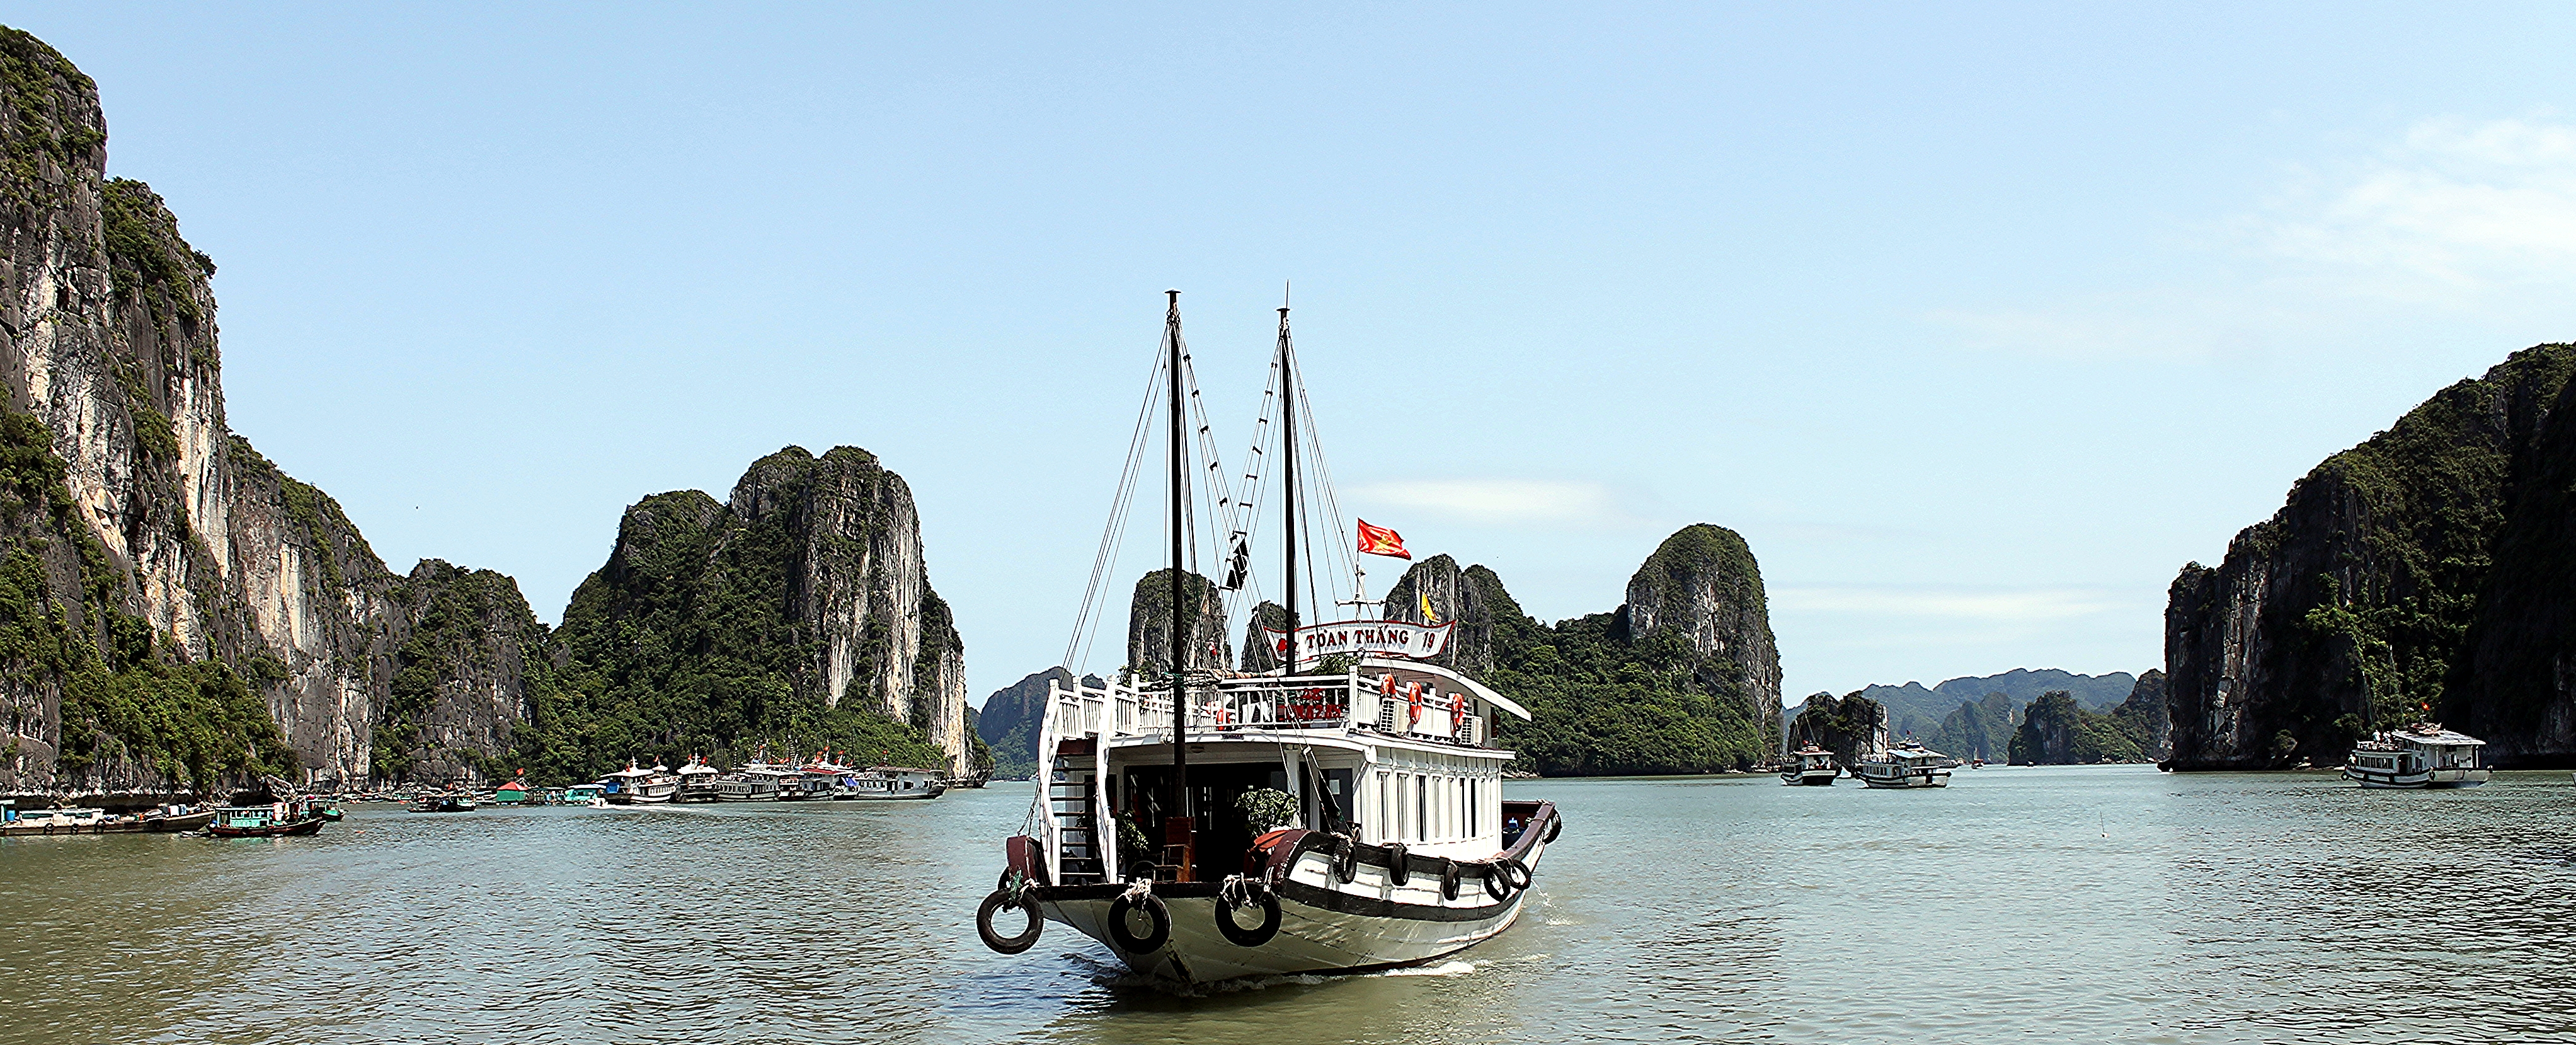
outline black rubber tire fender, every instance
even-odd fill
[[[1514,891],[1526,890],[1532,881],[1531,873],[1527,866],[1516,858],[1505,857],[1498,864],[1497,871],[1505,875],[1510,879],[1509,883]]]
[[[1459,897],[1461,889],[1462,867],[1453,859],[1444,858],[1442,863],[1441,890],[1444,899],[1454,901]]]
[[[1503,869],[1503,864],[1509,858],[1500,858],[1484,867],[1484,887],[1488,895],[1498,902],[1508,902],[1517,891],[1508,875]]]
[[[1043,927],[1043,919],[1035,903],[1016,900],[1013,892],[997,890],[984,899],[977,912],[976,922],[979,935],[987,947],[1000,954],[1014,955],[1027,951],[1040,939]],[[1026,924],[1022,932],[1015,936],[1002,936],[995,925],[999,912],[1013,907],[1026,912]]]
[[[1403,843],[1397,842],[1385,847],[1385,866],[1392,884],[1399,886],[1408,884],[1411,872],[1409,865],[1409,850]]]
[[[1229,942],[1242,947],[1257,947],[1267,943],[1276,936],[1281,927],[1282,913],[1278,899],[1272,891],[1256,883],[1250,885],[1251,905],[1261,909],[1262,919],[1257,927],[1247,930],[1234,921],[1233,912],[1237,909],[1231,898],[1221,892],[1215,905],[1216,924],[1219,931]]]
[[[1107,913],[1107,931],[1113,943],[1129,954],[1150,954],[1162,948],[1169,941],[1171,920],[1167,905],[1158,897],[1149,892],[1142,895],[1141,901],[1133,894],[1122,894],[1113,901]],[[1129,931],[1128,913],[1141,909],[1148,915],[1151,928],[1147,935],[1138,938]]]
[[[1338,838],[1333,850],[1332,861],[1333,878],[1339,883],[1347,884],[1355,880],[1357,867],[1357,842],[1346,835]]]
[[[1560,812],[1551,816],[1550,825],[1547,833],[1543,839],[1541,844],[1554,844],[1561,833],[1565,820]]]

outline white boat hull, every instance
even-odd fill
[[[1860,778],[1868,788],[1897,789],[1932,788],[1946,787],[1951,773],[1947,770],[1934,770],[1922,773],[1909,773],[1901,776],[1887,777],[1865,775]]]
[[[2489,782],[2491,771],[2485,768],[2449,768],[2403,772],[2392,772],[2347,766],[2342,775],[2366,789],[2452,789],[2477,787]]]
[[[1333,881],[1330,853],[1314,849],[1298,855],[1277,891],[1282,916],[1278,935],[1256,947],[1239,946],[1222,935],[1215,922],[1219,916],[1213,883],[1155,885],[1172,918],[1169,939],[1151,953],[1127,953],[1111,936],[1106,918],[1123,885],[1050,891],[1080,895],[1041,902],[1042,914],[1104,943],[1131,971],[1160,980],[1182,983],[1209,983],[1241,978],[1301,974],[1342,974],[1419,965],[1454,955],[1506,930],[1519,918],[1529,895],[1525,890],[1495,901],[1479,876],[1462,877],[1457,900],[1445,899],[1439,875],[1416,869],[1405,885],[1395,885],[1386,867],[1361,861],[1350,883]],[[1535,840],[1521,858],[1534,876],[1546,844]],[[1236,920],[1259,920],[1258,911],[1242,911]]]

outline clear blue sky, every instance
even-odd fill
[[[1296,281],[1300,344],[1346,501],[1427,552],[1488,564],[1543,619],[1607,610],[1662,535],[1701,520],[1742,531],[1764,566],[1789,694],[2052,665],[2090,674],[2159,664],[2164,586],[2186,560],[2212,561],[2321,457],[2368,436],[2433,391],[2534,342],[2576,337],[2576,71],[2564,5],[1854,5],[1133,7],[0,5],[101,82],[114,174],[150,181],[216,262],[231,424],[288,471],[333,493],[397,570],[426,555],[513,574],[546,620],[608,552],[622,506],[665,489],[728,490],[747,462],[787,444],[865,446],[909,480],[922,505],[932,580],[957,608],[976,696],[1053,663],[1065,643],[1167,288],[1178,287],[1229,454],[1247,437],[1281,280]]]

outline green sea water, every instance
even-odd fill
[[[233,841],[155,836],[0,839],[0,1042],[1243,1042],[2305,1042],[2576,1041],[2576,788],[2563,773],[2508,774],[2474,792],[2363,792],[2322,773],[2169,775],[2134,767],[1961,770],[1946,791],[1784,788],[1768,777],[1514,782],[1512,796],[1553,798],[1568,815],[1519,926],[1453,962],[1404,974],[1269,981],[1181,997],[1128,981],[1101,947],[1057,925],[1026,955],[998,957],[978,945],[970,919],[1027,807],[1028,784],[1002,784],[929,802],[777,804],[616,810],[536,809],[431,815],[365,805],[317,838]]]

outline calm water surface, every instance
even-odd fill
[[[222,841],[158,836],[0,840],[0,1042],[1212,1042],[1943,1041],[2291,1042],[2566,1041],[2576,1038],[2576,789],[2563,773],[2511,774],[2469,793],[2362,792],[2322,774],[2174,775],[2122,768],[1962,770],[1945,792],[1786,788],[1767,778],[1527,781],[1507,790],[1557,800],[1570,818],[1519,927],[1448,965],[1407,975],[1281,981],[1181,998],[1123,981],[1104,950],[1058,925],[1023,956],[993,956],[976,941],[970,918],[1028,804],[1025,784],[922,802],[412,814],[366,805],[318,838]]]

